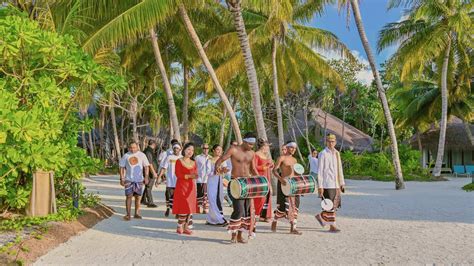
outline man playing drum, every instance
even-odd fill
[[[273,174],[278,178],[277,191],[277,208],[274,213],[274,219],[272,223],[271,229],[274,233],[276,230],[277,220],[283,218],[287,218],[290,223],[290,233],[292,234],[301,235],[302,233],[296,230],[296,226],[300,197],[299,195],[288,197],[284,196],[281,185],[286,185],[286,178],[296,175],[293,168],[297,161],[293,156],[297,148],[297,144],[293,141],[289,141],[286,145],[287,152],[279,157],[277,161],[273,170]],[[278,170],[282,171],[280,176]]]
[[[231,175],[232,180],[241,177],[248,177],[258,175],[257,171],[254,164],[254,158],[255,154],[252,149],[256,141],[255,135],[251,133],[247,133],[244,137],[242,144],[237,146],[231,146],[224,155],[219,158],[215,163],[215,165],[219,165],[230,158],[232,166]],[[242,236],[242,231],[248,231],[250,236],[251,224],[251,216],[250,209],[251,199],[235,199],[231,196],[233,210],[229,222],[228,231],[232,233],[231,243],[247,243]],[[230,197],[230,190],[228,194]]]

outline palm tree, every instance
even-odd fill
[[[171,121],[171,125],[173,134],[173,138],[181,141],[180,127],[179,126],[178,117],[174,100],[173,94],[164,63],[163,62],[160,50],[158,43],[158,39],[154,29],[150,27],[150,35],[156,62],[158,66],[162,79],[167,98],[169,113]]]
[[[255,118],[257,133],[260,138],[267,139],[267,136],[264,122],[261,102],[260,97],[260,92],[255,65],[253,60],[252,53],[250,48],[249,39],[246,31],[241,9],[241,0],[225,0],[233,16],[233,22],[238,34],[240,45],[244,59],[252,99],[252,105]]]
[[[256,2],[263,6],[253,5],[243,13],[251,26],[248,28],[250,45],[254,53],[254,58],[258,58],[257,69],[264,78],[260,80],[263,88],[272,87],[272,91],[277,119],[277,129],[279,144],[283,145],[283,119],[280,95],[284,95],[290,90],[302,90],[308,83],[322,88],[328,82],[337,86],[344,87],[341,77],[335,72],[322,56],[312,49],[316,48],[320,51],[336,51],[353,60],[352,54],[338,39],[335,35],[327,31],[298,24],[306,19],[301,13],[302,5],[298,5],[276,15],[275,10],[282,10],[289,1],[268,1]],[[223,31],[208,42],[207,47],[208,55],[213,59],[221,63],[216,70],[219,79],[225,84],[242,74],[245,70],[245,64],[242,58],[240,49],[233,44],[238,43],[238,37],[232,28],[227,29],[222,25]],[[220,48],[225,46],[229,48],[223,53]],[[286,70],[278,72],[278,69]]]
[[[365,31],[359,7],[358,0],[338,0],[339,7],[346,5],[348,9],[351,8],[361,41],[367,56],[375,81],[375,82],[387,125],[388,132],[391,140],[391,147],[392,157],[395,173],[395,187],[397,190],[405,188],[403,176],[399,156],[397,139],[391,113],[386,94],[381,81],[380,75],[377,69],[375,59],[366,34]]]
[[[399,0],[391,2],[391,6],[397,6],[404,3],[412,5],[407,19],[400,22],[388,24],[381,32],[378,46],[380,50],[398,42],[400,46],[391,59],[390,66],[398,65],[401,73],[400,78],[404,81],[422,76],[424,69],[431,68],[435,64],[438,73],[441,95],[441,110],[440,133],[435,167],[433,171],[433,176],[440,176],[444,153],[449,102],[448,103],[449,87],[453,86],[453,75],[459,75],[458,86],[464,87],[470,92],[470,79],[472,71],[471,61],[472,55],[472,11],[474,4],[470,1],[453,1],[449,0],[439,1],[406,1]]]
[[[185,25],[186,29],[194,44],[204,65],[210,76],[213,82],[215,88],[224,105],[226,111],[229,115],[233,129],[234,129],[234,133],[238,142],[241,143],[242,139],[239,125],[234,111],[223,89],[209,60],[205,52],[200,40],[188,15],[185,6],[181,3],[179,6],[179,12],[182,18]]]
[[[297,22],[305,21],[316,12],[319,12],[322,6],[318,3],[301,3],[295,4],[290,1],[279,1],[276,3],[268,3],[271,8],[267,21],[275,25],[271,28],[277,30],[273,32],[272,43],[272,59],[271,63],[272,67],[273,93],[277,118],[277,127],[279,144],[279,148],[284,144],[283,119],[279,93],[278,82],[277,52],[279,43],[285,46],[285,39],[293,37],[298,39],[308,44],[313,47],[326,50],[337,50],[345,56],[352,59],[352,55],[347,48],[343,44],[339,42],[335,36],[328,32],[321,31],[321,30],[301,25]],[[273,12],[276,10],[280,10],[280,12]],[[288,11],[283,13],[281,10]],[[291,8],[284,8],[286,7],[293,7]]]
[[[168,108],[171,121],[172,130],[176,139],[181,139],[178,119],[175,105],[170,83],[164,65],[161,55],[157,37],[154,28],[157,24],[162,23],[176,12],[176,7],[173,0],[163,0],[159,1],[149,0],[139,1],[129,0],[119,1],[72,0],[68,1],[60,1],[38,7],[38,10],[43,10],[43,15],[37,16],[43,19],[51,25],[56,25],[55,22],[62,22],[65,26],[57,28],[66,33],[72,32],[78,37],[77,40],[85,51],[93,55],[103,48],[108,47],[119,48],[128,43],[133,43],[149,34],[152,42],[156,63],[162,76],[163,85],[167,96]]]

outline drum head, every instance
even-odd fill
[[[231,180],[229,184],[230,184],[230,188],[231,196],[235,199],[239,199],[241,195],[241,187],[240,182],[237,181],[239,180],[234,179],[232,180]]]
[[[323,199],[321,202],[321,206],[323,210],[327,211],[331,211],[332,210],[334,205],[333,206],[333,202],[329,199]]]
[[[286,185],[281,184],[281,188],[282,192],[285,196],[289,196],[291,191],[290,192],[291,188],[288,178],[287,180],[286,178]]]
[[[300,175],[304,173],[304,168],[300,163],[299,165],[298,163],[294,165],[293,168],[293,169],[295,173]]]

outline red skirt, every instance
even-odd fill
[[[176,186],[174,193],[173,206],[172,214],[192,214],[196,213],[197,207],[197,203],[196,196],[197,194],[196,185],[193,179],[186,179],[188,180],[178,178]]]

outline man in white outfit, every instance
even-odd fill
[[[207,182],[211,167],[210,162],[211,157],[209,154],[209,146],[206,142],[202,146],[202,154],[196,156],[195,161],[197,166],[198,176],[196,180],[197,190],[197,199],[198,209],[197,211],[199,214],[200,210],[201,206],[203,210],[202,213],[206,214],[208,211],[207,187]]]
[[[181,145],[178,143],[176,143],[172,146],[173,154],[167,156],[164,160],[160,165],[161,169],[160,173],[155,184],[157,187],[159,183],[158,180],[162,179],[164,174],[166,178],[166,189],[165,193],[167,208],[165,213],[165,217],[169,216],[170,211],[173,207],[174,190],[175,190],[177,178],[175,174],[175,169],[176,161],[182,157],[181,153]]]
[[[327,143],[327,147],[319,153],[318,185],[318,195],[324,199],[330,199],[333,203],[333,210],[321,210],[323,211],[315,216],[315,217],[322,227],[329,225],[330,227],[329,231],[334,232],[341,232],[336,226],[336,211],[341,205],[341,192],[344,192],[345,188],[345,184],[342,167],[342,164],[339,152],[335,149],[336,143],[336,135],[331,134],[326,137]]]

